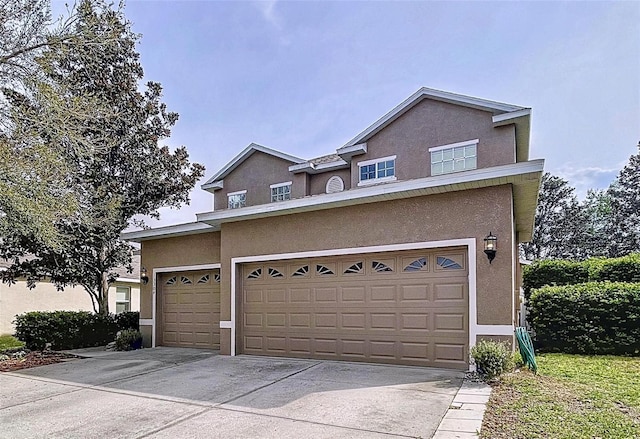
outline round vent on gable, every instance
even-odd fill
[[[331,193],[340,192],[344,190],[344,183],[340,176],[333,176],[327,181],[326,188],[326,193]]]

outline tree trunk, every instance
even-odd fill
[[[101,281],[98,287],[98,313],[102,315],[109,315],[109,305],[108,301],[109,285],[107,275],[106,273],[102,273],[101,277]]]

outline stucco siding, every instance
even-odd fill
[[[228,208],[227,198],[227,194],[243,190],[247,190],[246,197],[246,206],[265,204],[270,202],[270,185],[289,181],[293,181],[293,176],[288,169],[292,162],[258,151],[257,150],[228,175],[224,177],[224,188],[215,192],[215,209],[220,210]]]
[[[345,186],[345,190],[349,190],[351,187],[351,173],[350,169],[341,169],[337,170],[314,175],[311,176],[310,191],[310,195],[315,195],[322,194],[326,193],[326,185],[329,179],[333,176],[339,176],[343,181]]]
[[[478,325],[512,325],[513,306],[512,301],[512,220],[509,207],[512,195],[511,185],[424,197],[420,197],[271,218],[222,224],[221,320],[230,320],[231,285],[230,280],[230,260],[234,257],[334,249],[465,238],[476,238]],[[483,239],[491,231],[499,238],[499,250],[493,263],[489,264],[483,252]]]
[[[140,306],[140,319],[149,319],[153,318],[152,301],[152,274],[154,269],[160,268],[182,266],[189,266],[218,263],[220,262],[220,232],[216,232],[147,241],[142,242],[141,257],[141,266],[145,268],[151,280],[145,285],[141,285]]]
[[[433,100],[425,99],[367,141],[368,153],[354,157],[351,163],[351,186],[356,188],[359,179],[357,162],[396,155],[396,176],[398,180],[405,180],[432,176],[431,172],[429,148],[475,139],[479,139],[477,151],[478,157],[477,167],[482,168],[515,163],[515,130],[514,125],[494,128],[492,121],[492,113]]]

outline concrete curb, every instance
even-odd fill
[[[465,380],[457,393],[450,407],[435,432],[433,439],[465,439],[478,438],[481,427],[484,414],[491,392],[491,387],[483,383],[466,382]]]

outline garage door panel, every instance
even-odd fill
[[[435,250],[306,259],[288,263],[268,262],[243,267],[243,304],[242,351],[252,354],[347,360],[462,368],[467,368],[468,334],[468,279],[465,250]],[[284,275],[277,277],[268,275],[270,268],[277,268]]]
[[[220,313],[219,269],[196,272],[172,273],[164,275],[160,280],[160,293],[162,300],[161,317],[162,321],[161,344],[168,346],[189,347],[199,347],[215,349],[219,349],[220,341],[219,331]]]

